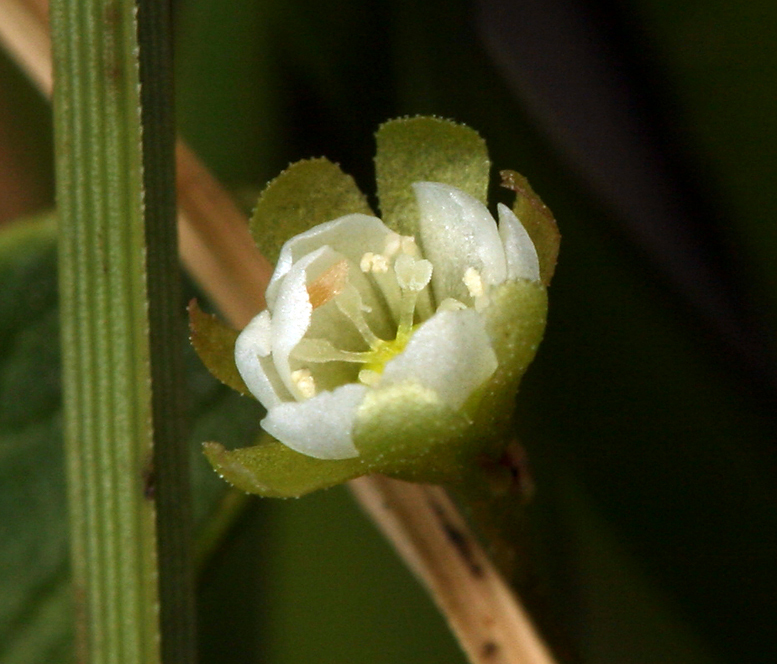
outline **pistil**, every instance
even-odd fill
[[[382,254],[367,252],[362,256],[359,266],[363,273],[381,275],[393,271],[400,293],[397,332],[394,340],[382,340],[372,330],[364,314],[370,312],[356,287],[347,281],[347,267],[339,263],[328,270],[308,288],[310,294],[316,296],[317,303],[324,303],[333,299],[338,309],[354,326],[370,349],[357,352],[338,349],[325,339],[302,339],[293,352],[295,359],[307,363],[322,363],[334,361],[355,363],[363,365],[358,375],[359,381],[368,386],[376,385],[387,362],[403,351],[412,335],[416,325],[415,314],[419,294],[430,282],[433,268],[429,261],[421,258],[414,238],[392,234],[388,237]],[[315,392],[315,384],[309,369],[299,369],[293,373],[293,379],[303,396]]]

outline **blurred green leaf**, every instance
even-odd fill
[[[188,0],[175,4],[176,50],[176,105],[179,131],[221,180],[234,184],[259,186],[289,161],[285,154],[279,154],[285,136],[278,130],[284,119],[282,81],[278,71],[279,62],[270,48],[271,36],[267,20],[268,8],[273,4],[254,0],[233,0],[227,4],[204,0]]]
[[[203,662],[276,662],[280,664],[342,664],[346,662],[370,662],[374,664],[464,664],[465,659],[432,601],[354,502],[345,487],[337,487],[300,500],[270,501],[257,500],[220,555],[220,562],[207,577],[202,590],[201,621]]]
[[[0,232],[0,377],[0,508],[5,516],[0,522],[0,660],[4,664],[30,664],[72,661],[72,610],[70,602],[68,523],[67,519],[60,407],[60,350],[58,337],[55,228],[52,217],[14,223]],[[199,441],[215,428],[229,442],[257,431],[260,409],[253,400],[247,400],[215,382],[189,350],[188,367],[188,389],[194,421],[192,441]],[[224,494],[224,486],[205,461],[198,442],[192,446],[192,457],[196,521],[202,528]]]
[[[487,137],[495,165],[522,171],[555,214],[565,238],[562,259],[550,293],[550,323],[542,350],[523,381],[517,432],[529,449],[537,492],[532,511],[539,574],[559,620],[589,662],[773,662],[777,653],[772,637],[777,585],[775,526],[775,414],[758,408],[739,376],[724,365],[699,322],[684,314],[639,256],[613,230],[615,225],[586,194],[527,119],[476,41],[470,2],[340,1],[323,13],[311,0],[276,2],[244,0],[229,8],[209,0],[189,0],[179,5],[179,112],[185,134],[213,168],[233,181],[259,183],[293,160],[322,153],[339,162],[365,186],[371,186],[372,129],[387,118],[403,114],[436,114],[466,122]],[[338,488],[304,500],[256,507],[207,575],[202,608],[202,661],[331,662],[452,662],[458,656],[437,615]],[[657,47],[669,101],[682,120],[679,130],[693,137],[711,201],[731,210],[731,237],[745,259],[750,295],[765,316],[777,321],[775,146],[775,39],[777,6],[763,2],[673,3],[663,0],[636,3],[648,41]],[[196,371],[194,409],[203,412],[191,438],[244,446],[245,435],[226,440],[213,408],[220,405],[239,429],[257,421],[253,405]],[[201,458],[195,470],[217,496],[224,484]],[[22,311],[41,290],[29,289],[13,311]],[[15,499],[5,512],[16,515],[21,509]],[[5,279],[0,301],[8,303]]]
[[[71,608],[69,598],[68,565],[69,550],[65,506],[66,496],[59,410],[59,354],[53,218],[10,225],[0,235],[0,360],[0,506],[4,516],[0,521],[0,653],[2,664],[18,664],[71,661]]]

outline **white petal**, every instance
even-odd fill
[[[329,392],[323,392],[308,400],[301,402],[284,403],[270,410],[267,416],[261,423],[263,428],[281,442],[296,451],[320,459],[344,459],[358,456],[358,452],[352,443],[352,429],[357,409],[363,400],[367,389],[364,385],[348,384]]]
[[[281,280],[291,269],[292,265],[302,257],[325,245],[342,254],[359,265],[364,254],[368,252],[379,253],[383,251],[387,236],[393,234],[380,219],[362,214],[351,214],[316,226],[305,232],[293,237],[282,246],[273,276],[266,290],[266,299],[269,310],[273,310]]]
[[[462,281],[465,271],[471,267],[479,272],[486,284],[500,284],[506,277],[505,254],[495,221],[485,206],[481,202],[457,188],[439,183],[420,182],[412,184],[420,209],[420,237],[424,256],[433,263],[432,285],[438,302],[450,297],[469,302],[471,297]]]
[[[500,203],[498,207],[499,219],[499,233],[503,242],[507,266],[507,279],[525,279],[533,281],[540,281],[539,261],[535,246],[526,230],[512,211],[506,206]]]
[[[271,318],[269,312],[265,310],[253,319],[243,330],[238,337],[235,344],[235,362],[239,372],[250,392],[268,409],[293,398],[285,387],[270,356],[271,346]]]
[[[298,399],[304,398],[292,378],[289,357],[292,350],[304,336],[310,325],[313,309],[307,288],[307,269],[312,263],[333,252],[327,247],[322,248],[305,256],[295,263],[280,284],[272,318],[272,330],[271,339],[272,357],[279,375],[287,389]]]
[[[413,335],[404,351],[387,363],[381,377],[380,386],[412,381],[432,389],[454,409],[460,409],[473,391],[480,386],[494,373],[498,364],[480,314],[470,309],[450,311],[440,311],[420,326]]]
[[[365,309],[358,305],[367,327],[384,338],[389,338],[391,329],[389,315],[359,266],[328,246],[323,246],[295,263],[280,284],[272,318],[272,357],[280,377],[289,392],[298,400],[310,399],[311,391],[329,390],[346,382],[355,381],[358,373],[356,365],[341,362],[310,365],[294,357],[293,351],[304,337],[328,339],[336,348],[348,351],[365,351],[369,347],[354,324],[340,311],[339,302],[347,293],[351,293]],[[346,278],[344,289],[327,301],[314,308],[309,288],[332,267],[344,265]],[[309,371],[312,384],[307,376],[298,372],[302,370]]]

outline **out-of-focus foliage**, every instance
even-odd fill
[[[540,585],[546,589],[548,605],[585,662],[772,662],[777,655],[772,626],[777,611],[777,408],[760,405],[739,372],[721,360],[708,330],[656,277],[643,252],[614,230],[619,224],[570,173],[510,94],[475,37],[472,7],[463,2],[339,1],[323,5],[310,0],[178,0],[178,110],[181,130],[217,173],[238,190],[258,190],[288,163],[320,154],[340,163],[366,192],[374,181],[372,132],[383,120],[403,114],[437,114],[474,126],[487,140],[496,168],[515,168],[525,174],[558,219],[565,242],[550,294],[550,320],[543,348],[523,383],[516,429],[527,446],[537,488],[531,513]],[[415,662],[463,661],[428,601],[340,489],[292,502],[254,506],[206,571],[200,588],[202,662]],[[676,3],[668,0],[636,0],[619,8],[639,24],[653,48],[677,132],[685,132],[712,207],[726,211],[728,239],[735,245],[746,269],[747,295],[767,322],[777,320],[777,6],[761,0]],[[3,533],[0,548],[27,564],[2,568],[25,591],[16,601],[10,590],[1,592],[0,630],[12,629],[19,649],[26,634],[55,634],[65,596],[55,594],[64,571],[64,523],[44,514],[50,503],[61,507],[62,487],[18,442],[17,430],[4,418],[2,434],[4,529],[36,523],[41,568],[20,549],[33,541]],[[35,298],[16,294],[21,325],[13,344],[2,338],[3,417],[18,418],[29,412],[32,429],[25,443],[45,452],[40,458],[55,464],[58,455],[55,413],[56,387],[44,351],[53,353],[51,313],[35,312]],[[228,401],[209,376],[194,377],[193,410],[202,414],[192,432],[192,440],[223,439],[220,416],[235,422],[234,446],[243,445],[256,422],[237,396]],[[0,663],[50,661],[46,650],[12,652],[12,643],[0,637]],[[195,471],[214,488],[221,485],[201,461]],[[25,607],[20,623],[8,623],[13,607]],[[205,513],[212,498],[198,497],[199,514]],[[4,308],[11,298],[7,280],[2,280]],[[30,141],[41,135],[40,127],[28,126]]]
[[[0,526],[0,663],[68,662],[72,659],[72,614],[68,568],[69,557],[60,396],[60,356],[56,274],[56,230],[53,216],[12,223],[0,231],[0,383],[0,505],[3,515]],[[200,531],[208,521],[225,489],[201,455],[199,441],[219,430],[234,444],[258,431],[258,406],[217,383],[208,375],[183,338],[181,347],[187,351],[188,405],[190,415],[195,519]]]

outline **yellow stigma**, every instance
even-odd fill
[[[385,340],[381,340],[369,351],[364,353],[365,359],[362,369],[378,374],[382,374],[385,366],[388,362],[404,350],[415,329],[413,328],[407,330],[400,328],[395,339],[390,341]]]

